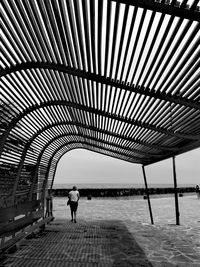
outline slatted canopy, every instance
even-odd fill
[[[34,193],[41,193],[46,186],[51,187],[58,161],[67,152],[73,149],[82,148],[130,162],[146,165],[177,155],[200,146],[200,5],[198,0],[160,0],[119,0],[1,0],[1,29],[2,43],[1,47],[0,128],[1,141],[0,146],[1,193],[3,206],[33,198]]]

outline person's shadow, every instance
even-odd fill
[[[112,267],[127,267],[131,266],[144,267],[151,267],[153,266],[146,257],[145,253],[141,247],[137,242],[134,237],[128,230],[125,224],[121,221],[112,221],[108,220],[110,221],[96,222],[100,229],[103,229],[99,232],[104,241],[107,245],[104,250],[105,256],[106,257],[110,258],[110,262]]]
[[[52,224],[47,226],[44,231],[39,234],[23,241],[17,251],[11,255],[7,255],[4,266],[8,266],[12,263],[20,267],[23,260],[24,266],[55,266],[52,264],[56,263],[56,266],[62,266],[66,267],[73,266],[82,267],[86,266],[109,267],[151,267],[153,266],[145,254],[141,246],[137,242],[133,235],[128,230],[124,222],[119,220],[103,220],[93,221],[80,219],[77,224],[61,219],[56,219]]]

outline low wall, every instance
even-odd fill
[[[92,188],[85,189],[79,189],[79,190],[81,197],[89,197],[87,196],[96,197],[113,197],[128,196],[141,195],[145,195],[147,191],[143,188],[101,188],[96,189]],[[149,188],[149,194],[169,194],[174,193],[174,188],[169,187],[171,188]],[[52,192],[54,196],[67,196],[69,191],[71,191],[71,187],[70,189],[66,188],[67,189],[52,189]],[[177,188],[178,193],[188,193],[195,192],[195,188],[191,187],[180,187],[182,188]]]

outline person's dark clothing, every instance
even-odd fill
[[[76,201],[77,202],[74,201],[70,201],[70,207],[73,212],[76,212],[78,207],[78,202]]]

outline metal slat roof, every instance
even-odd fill
[[[1,141],[0,151],[2,164],[12,163],[18,167],[18,180],[23,165],[39,164],[37,168],[46,168],[43,177],[47,174],[50,182],[53,178],[57,162],[63,154],[72,149],[83,148],[127,161],[147,165],[193,149],[200,146],[200,1],[183,1],[125,0],[120,1],[100,0],[20,0],[1,0],[1,28],[2,32],[1,59],[1,123],[0,127]]]

